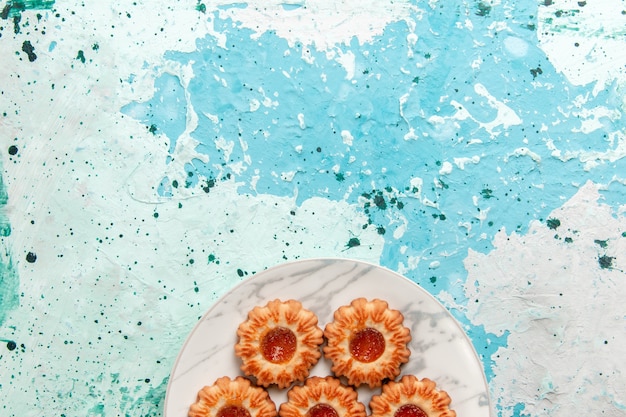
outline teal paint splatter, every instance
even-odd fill
[[[15,309],[19,304],[18,293],[19,285],[19,281],[16,269],[15,268],[11,256],[7,253],[0,261],[0,325],[4,322],[9,311]]]
[[[104,404],[100,403],[99,403],[95,405],[90,409],[88,411],[88,415],[91,416],[104,416]]]
[[[196,10],[203,13],[206,13],[206,5],[204,3],[200,2],[198,2],[198,4],[196,6]]]
[[[593,241],[595,242],[594,243],[598,245],[602,248],[607,248],[608,246],[608,240],[601,240],[597,239]]]
[[[55,3],[55,0],[45,0],[41,1],[31,0],[24,0],[22,1],[10,1],[5,5],[0,14],[0,17],[5,20],[9,18],[17,18],[21,17],[21,12],[28,10],[51,10]]]
[[[129,404],[125,410],[125,416],[141,416],[152,417],[161,416],[165,401],[165,396],[169,377],[165,377],[158,386],[150,388],[146,394],[134,400],[133,402]]]
[[[79,50],[77,54],[76,60],[80,60],[83,64],[86,62],[86,59],[84,55],[84,51],[83,50]]]
[[[4,182],[0,175],[0,237],[8,237],[11,233],[11,227],[7,216],[5,210],[8,200],[8,194],[5,187]]]
[[[598,258],[598,262],[601,268],[604,269],[612,269],[612,263],[615,258],[616,257],[612,257],[604,255]]]
[[[356,247],[361,245],[361,243],[359,239],[355,237],[351,237],[346,245],[346,248],[351,248]]]
[[[481,196],[485,199],[489,199],[494,197],[493,195],[493,191],[490,189],[486,188],[481,191]]]
[[[492,9],[491,5],[485,2],[482,1],[477,4],[477,8],[476,15],[478,16],[485,17],[489,15]]]
[[[30,41],[26,40],[25,42],[24,40],[22,47],[22,51],[26,53],[30,62],[34,62],[37,58],[37,56],[34,51],[35,49],[32,45]]]
[[[19,279],[10,253],[6,252],[4,256],[0,255],[0,325],[3,323],[9,311],[16,308],[19,304],[18,292],[19,286]],[[2,241],[11,234],[11,229],[6,212],[6,207],[8,200],[8,195],[2,177],[0,177],[0,236]]]
[[[553,230],[556,230],[561,224],[560,220],[555,218],[549,218],[546,223],[549,228]]]

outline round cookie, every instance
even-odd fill
[[[255,377],[257,384],[266,387],[275,383],[280,388],[286,388],[296,381],[303,381],[309,374],[310,368],[317,363],[321,355],[320,345],[323,341],[323,332],[318,326],[318,319],[314,313],[304,308],[300,302],[295,300],[282,301],[277,299],[269,302],[265,307],[256,307],[249,312],[247,320],[238,327],[237,334],[239,338],[235,348],[235,354],[242,359],[241,370],[247,375]]]
[[[370,417],[456,417],[456,412],[450,409],[449,406],[451,399],[446,391],[437,390],[435,382],[427,378],[419,379],[412,375],[406,375],[398,382],[389,382],[382,387],[382,394],[373,396],[369,404],[370,408],[372,412]]]
[[[357,298],[348,305],[341,307],[335,311],[333,321],[325,326],[324,335],[327,339],[327,344],[323,349],[326,358],[330,359],[332,363],[331,371],[337,376],[345,376],[349,384],[357,386],[367,384],[371,387],[378,387],[387,379],[392,379],[400,374],[400,366],[408,361],[410,352],[407,346],[411,338],[409,329],[403,326],[404,317],[399,311],[390,309],[385,301],[377,299],[369,301],[364,298]]]
[[[280,405],[278,413],[280,417],[366,417],[365,405],[357,400],[357,392],[351,387],[343,385],[339,379],[330,376],[326,377],[319,377],[315,376],[307,379],[303,386],[295,386],[287,392],[288,401]]]
[[[197,399],[195,403],[191,405],[188,414],[189,417],[277,417],[277,412],[276,407],[266,391],[262,388],[253,386],[248,379],[241,377],[237,377],[234,379],[225,376],[216,380],[212,386],[205,386],[198,393]]]

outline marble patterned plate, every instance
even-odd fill
[[[238,358],[234,354],[234,346],[237,340],[236,331],[239,324],[246,319],[247,312],[257,305],[263,305],[274,299],[297,299],[307,308],[315,312],[322,328],[331,320],[333,311],[359,297],[385,299],[390,307],[401,311],[405,318],[405,325],[411,329],[412,339],[410,344],[411,356],[409,362],[402,367],[402,374],[412,374],[434,380],[440,389],[447,391],[452,399],[451,407],[461,416],[488,417],[491,413],[488,389],[482,366],[470,341],[458,323],[438,301],[412,281],[390,270],[371,264],[354,260],[329,258],[303,260],[279,265],[258,273],[241,283],[226,294],[208,310],[189,335],[180,352],[171,373],[166,393],[164,417],[185,417],[199,390],[224,375],[234,377],[241,374]],[[310,375],[330,376],[330,363],[322,357]],[[277,407],[286,400],[286,390],[270,388],[269,393]],[[380,391],[359,387],[359,400],[367,406],[372,395]]]

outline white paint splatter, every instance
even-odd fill
[[[439,169],[439,174],[442,175],[447,175],[451,173],[452,173],[453,167],[453,165],[448,161],[444,161],[442,164],[440,171]]]
[[[416,269],[421,259],[419,256],[408,256],[406,260],[406,264],[402,262],[399,262],[397,268],[397,272],[400,274],[406,274],[411,271]],[[404,252],[406,252],[406,246],[403,246]]]
[[[615,80],[622,86],[626,86],[626,54],[624,54],[626,29],[626,16],[623,12],[624,8],[624,0],[609,0],[582,2],[575,0],[563,0],[538,7],[538,23],[537,34],[540,46],[556,69],[565,75],[573,85],[584,85],[595,83],[594,94],[602,91],[607,84]],[[623,102],[626,106],[626,96]]]
[[[253,98],[249,100],[249,108],[250,112],[254,112],[258,110],[260,108],[261,104],[259,101],[259,100]]]
[[[488,132],[491,137],[496,137],[511,126],[521,124],[523,120],[503,101],[499,101],[488,91],[484,85],[477,83],[474,88],[475,92],[487,100],[487,105],[496,111],[496,115],[494,119],[490,121],[480,121],[470,113],[464,105],[456,100],[451,100],[450,103],[456,110],[456,114],[448,117],[453,120],[465,120],[469,119],[473,121]]]
[[[342,130],[341,132],[341,136],[344,144],[349,145],[347,146],[352,146],[354,138],[350,132],[351,131],[346,130]]]
[[[255,32],[256,36],[271,31],[288,42],[292,46],[299,42],[322,51],[334,49],[339,44],[349,45],[354,37],[362,44],[372,41],[377,36],[381,35],[388,24],[409,18],[411,14],[420,16],[419,10],[407,0],[402,0],[387,4],[374,0],[350,0],[334,2],[303,0],[296,2],[300,7],[287,9],[282,7],[285,1],[279,0],[248,1],[245,8],[234,7],[218,9],[223,18],[229,17]],[[232,2],[220,1],[219,5],[225,6],[232,5]]]
[[[485,86],[477,82],[474,89],[477,94],[487,99],[488,105],[497,111],[496,117],[493,121],[480,123],[481,127],[482,127],[493,136],[497,136],[500,132],[496,132],[495,128],[500,126],[505,130],[514,125],[518,125],[522,123],[522,121],[516,113],[502,101],[498,101],[493,95],[491,95]]]
[[[280,175],[280,178],[284,181],[289,182],[293,181],[294,178],[298,171],[293,170],[291,171],[282,172]]]
[[[471,157],[461,157],[455,158],[453,159],[454,163],[459,169],[464,170],[467,163],[475,164],[478,164],[480,161],[480,157],[477,155],[475,155]]]
[[[551,155],[558,158],[563,161],[567,161],[575,158],[580,160],[584,165],[585,170],[590,170],[604,162],[614,162],[626,157],[626,134],[621,131],[615,131],[607,134],[607,150],[588,150],[584,149],[563,151],[557,147],[553,140],[549,139],[545,141],[547,149],[551,150]]]
[[[600,203],[599,185],[586,183],[573,198],[550,215],[548,224],[535,221],[525,235],[508,234],[503,230],[497,233],[493,241],[494,250],[487,254],[470,251],[465,263],[469,276],[464,288],[467,299],[467,316],[475,325],[484,326],[486,331],[501,336],[510,331],[507,337],[508,347],[501,348],[493,356],[494,376],[490,383],[506,416],[512,416],[514,407],[519,403],[525,403],[524,414],[536,416],[575,415],[582,409],[590,415],[622,415],[626,409],[626,374],[622,371],[626,348],[626,314],[622,303],[626,296],[626,288],[622,284],[626,261],[626,217],[616,216],[609,206]]]
[[[515,148],[510,154],[509,152],[504,159],[505,162],[508,162],[509,158],[512,157],[518,157],[527,156],[531,158],[535,163],[539,164],[541,161],[541,156],[535,152],[531,151],[529,148],[525,147]]]
[[[356,70],[356,57],[352,51],[343,52],[338,49],[338,58],[335,59],[343,66],[346,71],[346,79],[351,80],[354,78]]]
[[[518,37],[514,36],[509,36],[504,39],[504,45],[506,49],[510,54],[516,58],[521,58],[527,55],[529,47],[528,43],[524,40]]]

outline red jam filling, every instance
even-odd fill
[[[246,408],[236,405],[226,405],[218,410],[216,417],[251,417],[249,412]]]
[[[262,339],[261,344],[261,351],[264,358],[270,362],[275,363],[283,363],[289,361],[295,354],[297,346],[297,341],[296,337],[292,331],[283,327],[276,327],[265,334]]]
[[[339,417],[335,409],[331,406],[326,404],[320,403],[310,408],[307,412],[305,417]]]
[[[350,341],[349,349],[352,356],[360,362],[369,363],[374,361],[382,355],[385,349],[385,340],[382,334],[378,330],[371,328],[365,328],[355,333]]]
[[[413,404],[405,404],[398,408],[394,414],[394,417],[428,417],[428,415],[419,407]]]

